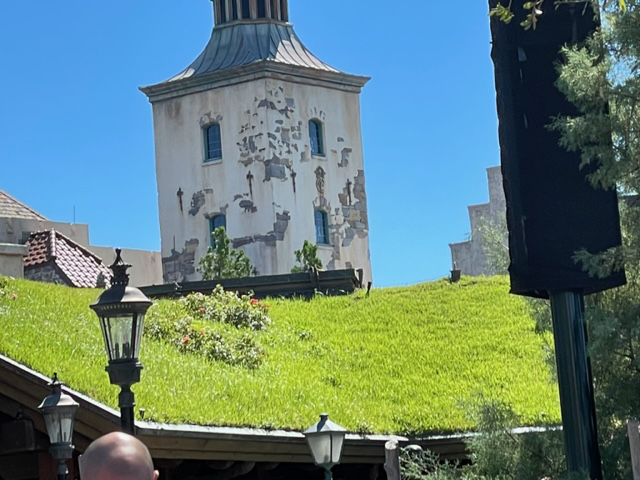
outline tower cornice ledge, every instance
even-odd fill
[[[172,81],[164,82],[157,84],[139,87],[147,96],[152,103],[232,85],[268,78],[280,80],[307,85],[317,86],[355,93],[360,93],[363,86],[369,81],[371,77],[348,74],[341,72],[326,71],[279,63],[271,60],[264,60],[247,65],[240,66],[225,70],[207,73]]]

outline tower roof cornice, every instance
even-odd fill
[[[262,70],[264,75],[283,74],[296,76],[296,82],[312,84],[323,84],[329,88],[352,89],[359,92],[362,86],[368,81],[368,77],[355,76],[342,72],[322,61],[310,52],[298,38],[291,24],[269,19],[261,19],[254,21],[238,21],[215,26],[208,44],[200,55],[186,68],[176,75],[158,84],[142,87],[142,91],[147,94],[152,102],[159,99],[184,95],[209,88],[248,81],[259,76]]]
[[[258,62],[240,66],[230,69],[221,70],[152,85],[140,87],[141,91],[147,95],[151,103],[241,83],[267,78],[277,79],[302,84],[318,86],[355,93],[359,93],[364,85],[369,81],[370,77],[353,75],[338,71],[320,71],[298,66],[263,60]]]

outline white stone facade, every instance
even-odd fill
[[[288,20],[287,1],[266,2],[258,0],[227,2],[216,0],[214,4],[216,22],[210,41],[198,58],[184,70],[165,82],[140,88],[149,98],[153,108],[157,183],[164,282],[176,282],[201,279],[196,267],[210,245],[213,220],[225,219],[226,232],[234,247],[243,249],[260,275],[289,273],[295,264],[294,250],[301,249],[305,240],[318,244],[318,253],[325,269],[362,268],[364,283],[371,280],[368,236],[369,232],[362,152],[359,95],[368,78],[343,73],[319,60],[300,41]],[[309,121],[320,127],[320,147]],[[217,134],[208,137],[207,129],[219,130],[221,156]],[[216,153],[208,156],[207,147]]]
[[[163,261],[165,281],[195,280],[201,277],[196,271],[197,263],[210,244],[210,217],[225,214],[227,233],[234,245],[245,250],[259,274],[289,273],[295,262],[294,250],[301,248],[304,240],[315,242],[314,210],[319,209],[327,213],[330,243],[318,246],[319,255],[326,269],[363,268],[365,281],[370,279],[368,228],[360,127],[359,88],[316,85],[312,80],[303,83],[275,74],[153,102],[157,178]],[[222,160],[205,162],[205,128],[213,122],[220,124],[222,147]],[[309,123],[312,119],[321,121],[324,155],[312,155],[310,146]]]

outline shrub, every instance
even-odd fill
[[[294,266],[291,271],[292,273],[307,272],[322,269],[323,266],[321,261],[317,255],[317,245],[314,244],[304,239],[302,250],[294,250],[296,261],[299,265]]]
[[[264,359],[264,350],[258,342],[258,332],[264,330],[271,321],[268,315],[268,305],[253,298],[249,295],[240,296],[233,292],[226,292],[218,285],[211,294],[193,293],[177,301],[164,304],[164,310],[152,309],[148,317],[145,335],[170,343],[180,352],[201,355],[211,360],[251,368],[258,368]]]

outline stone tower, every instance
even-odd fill
[[[168,282],[200,279],[195,267],[211,242],[210,235],[215,226],[223,225],[236,248],[243,248],[260,275],[289,273],[295,262],[294,250],[301,248],[304,240],[315,242],[325,269],[363,268],[365,282],[371,279],[369,252],[367,204],[365,191],[360,121],[359,93],[369,78],[341,72],[318,59],[300,41],[288,20],[288,0],[213,0],[215,23],[210,40],[202,53],[184,70],[166,81],[141,88],[152,104],[164,281]]]

